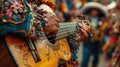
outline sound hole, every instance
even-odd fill
[[[55,40],[56,36],[52,37],[48,37],[47,39],[53,44],[55,44]]]

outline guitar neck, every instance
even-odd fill
[[[69,36],[77,32],[78,28],[77,30],[77,22],[63,22],[65,23],[60,23],[60,27],[58,32],[56,36],[56,39],[60,39],[65,37],[68,36]]]

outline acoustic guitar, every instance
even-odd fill
[[[77,27],[78,23],[83,24],[87,24],[88,26],[88,22],[84,22],[82,21],[80,22],[68,22],[60,23],[60,27],[58,32],[56,36],[56,38],[51,39],[47,40],[49,39],[45,36],[44,36],[37,40],[33,40],[29,39],[26,40],[26,38],[16,35],[17,34],[6,35],[5,38],[7,45],[12,56],[16,62],[16,63],[18,66],[19,67],[58,67],[59,64],[63,62],[60,62],[60,60],[64,61],[64,63],[70,60],[71,58],[71,54],[68,42],[67,43],[66,37],[71,35],[77,32],[78,32],[78,28]],[[30,46],[28,45],[31,44],[32,41],[34,41],[34,44],[32,43],[34,45]],[[55,41],[55,43],[51,42],[54,41]]]

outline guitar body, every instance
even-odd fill
[[[28,46],[26,44],[26,40],[25,42],[24,38],[16,36],[17,35],[8,35],[5,37],[7,45],[12,55],[12,56],[16,62],[19,67],[58,67],[58,66],[60,62],[59,62],[61,59],[65,61],[69,61],[71,57],[71,53],[70,51],[69,44],[67,42],[66,38],[61,39],[56,41],[56,43],[55,44],[51,44],[47,39],[44,39],[40,40],[42,39],[35,41],[35,42],[37,49],[39,55],[41,59],[41,61],[36,63],[35,62],[32,56],[30,51],[29,50]]]

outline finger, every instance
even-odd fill
[[[57,29],[59,28],[59,24],[53,20],[52,20],[47,23],[49,24],[46,24],[47,29],[51,28],[51,31],[54,26],[55,28],[54,29],[58,28]]]
[[[58,27],[54,26],[50,27],[48,27],[44,29],[46,33],[54,32],[52,33],[56,34],[58,31]]]
[[[49,20],[47,26],[54,26],[54,25],[58,27],[59,27],[59,22],[58,22],[54,20],[50,20],[50,22]]]
[[[59,24],[60,20],[56,15],[55,18],[55,22],[56,20]]]
[[[88,33],[83,29],[80,29],[82,34],[84,34],[82,35],[86,37],[84,38],[88,37]]]
[[[58,25],[55,21],[49,21],[46,25],[46,27],[51,27],[55,26],[59,27],[59,23]]]
[[[78,26],[81,28],[85,28],[83,29],[87,28],[90,29],[90,26],[78,24]]]
[[[56,25],[54,23],[56,22],[53,20],[52,20],[48,21],[48,23],[46,25],[46,27],[51,27]]]
[[[49,29],[52,29],[47,33],[46,34],[47,37],[51,37],[56,36],[56,35],[58,31],[58,27],[55,26]]]
[[[90,26],[85,26],[78,24],[79,28],[82,29],[83,29],[88,32],[90,31]]]
[[[49,21],[53,20],[57,22],[60,22],[59,18],[56,17],[58,16],[52,15],[47,15],[46,17],[48,20]]]
[[[87,31],[90,31],[90,26],[85,26],[83,29]]]
[[[59,28],[55,26],[53,26],[52,29],[51,33],[52,32],[55,34],[57,34]]]
[[[78,36],[76,39],[76,41],[82,41],[86,38],[85,37],[81,35],[82,36]]]
[[[59,22],[54,21],[53,25],[56,25],[54,26],[59,27]]]
[[[81,36],[77,36],[79,37],[76,37],[76,41],[80,41],[81,40]]]
[[[85,37],[83,36],[82,35],[80,41],[86,40],[85,39]]]
[[[83,21],[85,25],[90,26],[90,21],[86,20],[81,20]]]
[[[44,17],[50,20],[52,17],[53,19],[55,15],[51,13],[48,13],[44,15]]]
[[[44,32],[47,33],[48,33],[52,31],[51,27],[46,27],[45,29],[44,27]]]

